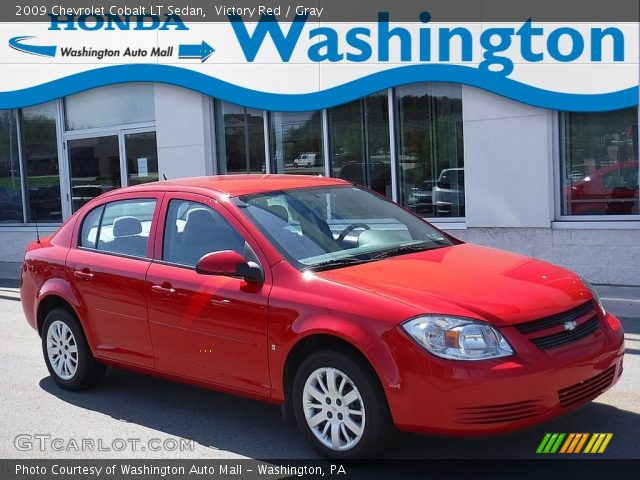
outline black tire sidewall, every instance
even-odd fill
[[[97,364],[94,359],[79,321],[71,313],[64,309],[57,308],[49,312],[46,317],[43,325],[42,334],[42,347],[46,365],[51,376],[58,385],[67,390],[78,390],[90,386],[97,375],[100,375],[100,370],[105,367]],[[74,376],[67,380],[60,378],[51,365],[47,349],[47,334],[50,326],[54,321],[59,321],[65,323],[71,331],[74,336],[78,352],[78,365]]]
[[[346,353],[332,350],[324,350],[313,354],[303,361],[296,373],[292,390],[292,399],[293,409],[298,427],[317,452],[324,457],[334,459],[357,459],[368,458],[381,448],[390,422],[386,399],[381,391],[378,380],[373,372],[359,360]],[[344,372],[354,383],[361,394],[366,416],[364,434],[358,443],[352,448],[346,451],[336,451],[328,448],[317,439],[307,424],[302,404],[304,386],[309,376],[316,370],[324,367],[332,367]]]

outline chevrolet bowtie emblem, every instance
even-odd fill
[[[570,331],[574,330],[577,326],[577,323],[574,321],[568,321],[563,324],[563,326],[565,331]]]

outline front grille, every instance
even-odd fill
[[[455,422],[463,424],[489,424],[522,420],[540,415],[544,412],[544,408],[538,401],[532,400],[528,400],[515,403],[491,405],[486,406],[457,408],[454,413]]]
[[[612,383],[615,372],[615,366],[613,366],[603,372],[587,380],[578,383],[558,391],[560,406],[565,408],[570,406],[587,402],[595,398],[605,391]]]
[[[598,328],[598,319],[596,315],[593,318],[582,324],[571,331],[563,331],[552,335],[530,339],[532,343],[542,350],[555,348],[572,343],[588,336],[595,332]]]
[[[589,301],[571,310],[558,314],[540,319],[516,325],[516,327],[521,333],[525,335],[556,327],[562,325],[568,321],[573,321],[593,311],[593,307],[592,302]]]
[[[537,347],[543,350],[556,348],[567,345],[589,336],[596,332],[599,326],[598,316],[594,307],[593,303],[589,301],[573,309],[551,316],[517,325],[515,327],[520,333],[524,335]]]

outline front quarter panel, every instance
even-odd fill
[[[396,325],[416,313],[411,307],[355,288],[351,288],[318,278],[305,278],[305,274],[298,272],[283,261],[273,269],[273,276],[278,279],[271,292],[269,308],[269,359],[272,383],[272,398],[277,401],[284,401],[284,369],[289,354],[298,343],[313,335],[329,335],[350,344],[366,358],[378,376],[387,395],[401,384],[401,376],[386,340]]]

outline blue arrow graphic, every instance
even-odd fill
[[[211,54],[216,50],[204,41],[200,44],[188,45],[179,45],[178,58],[191,59],[197,58],[204,62],[211,56]]]
[[[57,46],[41,46],[27,45],[20,43],[24,40],[30,39],[36,37],[30,36],[20,36],[9,39],[9,45],[10,47],[22,52],[40,56],[51,57],[55,57]]]

